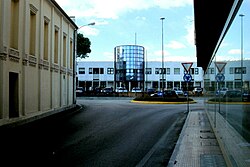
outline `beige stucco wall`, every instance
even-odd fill
[[[72,42],[74,38],[74,29],[78,28],[69,20],[68,16],[63,15],[62,9],[58,9],[51,0],[23,0],[15,1],[18,5],[18,23],[12,21],[12,14],[11,6],[12,0],[1,0],[0,3],[0,126],[13,118],[16,120],[19,118],[31,117],[33,115],[38,115],[39,113],[50,112],[59,109],[66,108],[73,105],[73,70],[70,66],[70,61],[73,50],[70,46],[70,41]],[[30,55],[30,32],[32,28],[30,30],[30,16],[31,11],[35,16],[35,41],[31,41],[35,43],[35,54]],[[44,48],[45,44],[44,39],[44,27],[45,21],[48,25],[48,40],[47,44],[48,48],[48,60],[44,60]],[[55,28],[58,29],[58,63],[54,63],[54,36]],[[11,30],[11,24],[16,27],[18,39],[18,49],[11,48],[11,42],[13,38],[13,34]],[[63,51],[66,50],[66,65],[63,67]],[[16,84],[10,83],[9,84],[10,76],[11,75],[12,80],[17,81],[17,88],[12,91]],[[10,117],[13,108],[19,113],[15,116]],[[63,36],[66,36],[66,49],[63,48]]]

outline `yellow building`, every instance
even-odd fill
[[[52,114],[73,107],[75,102],[74,77],[75,35],[77,29],[76,25],[54,0],[0,0],[0,125],[16,122],[20,120],[30,120]]]

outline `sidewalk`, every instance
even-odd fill
[[[176,145],[173,153],[169,162],[168,167],[225,167],[227,166],[224,159],[216,138],[214,134],[206,114],[204,111],[191,111],[188,115],[179,138]]]

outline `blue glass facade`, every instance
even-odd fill
[[[116,85],[117,87],[122,86],[126,87],[129,91],[133,87],[139,87],[143,89],[144,87],[144,55],[145,51],[144,47],[137,45],[123,45],[115,47],[114,52],[114,60],[115,66],[114,64],[115,70],[115,79]]]

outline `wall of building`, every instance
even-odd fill
[[[15,120],[22,119],[36,115],[73,106],[73,55],[74,31],[77,27],[54,1],[50,0],[9,0],[9,1],[0,1],[0,80],[0,125],[9,122],[15,118]]]
[[[94,74],[89,74],[89,68],[103,68],[104,70],[104,74],[100,74],[98,82],[104,81],[107,82],[112,82],[113,84],[114,78],[114,74],[107,74],[107,69],[110,68],[114,68],[114,62],[112,61],[106,61],[108,62],[102,61],[98,62],[90,61],[81,61],[77,63],[77,75],[79,82],[94,82]],[[164,78],[168,80],[165,81],[172,83],[172,87],[167,87],[168,89],[172,89],[175,85],[179,85],[179,87],[182,87],[184,72],[185,71],[181,63],[182,62],[165,62],[164,64],[164,68],[170,68],[170,73],[168,74],[164,74]],[[161,74],[156,73],[156,69],[160,67],[161,67],[161,62],[151,61],[149,61],[145,63],[145,68],[151,68],[151,74],[145,74],[145,89],[150,88],[154,86],[153,82],[157,82],[157,88],[159,88],[158,84],[162,76]],[[204,72],[201,68],[196,66],[196,63],[193,63],[192,68],[197,68],[198,72],[197,74],[192,74],[193,79],[193,86],[202,87],[203,87],[204,83],[203,82],[203,76]],[[84,74],[80,74],[79,71],[80,67],[85,69]],[[180,72],[179,74],[174,74],[174,68],[178,68]],[[113,87],[115,86],[114,84]]]

